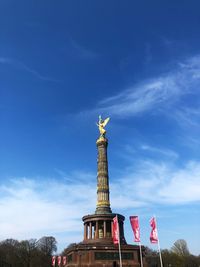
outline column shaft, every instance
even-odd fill
[[[99,232],[98,225],[98,221],[96,221],[96,239],[100,238],[99,237]]]
[[[92,239],[92,223],[90,221],[89,225],[90,233],[90,237],[88,238]]]
[[[107,147],[108,143],[106,138],[102,137],[100,137],[97,141],[98,156],[97,161],[97,201],[96,214],[112,213],[111,208],[110,210],[109,190],[109,181],[108,170],[107,151]]]
[[[104,221],[103,225],[104,223],[104,238],[106,238],[106,231],[107,233],[106,226],[106,221]]]
[[[84,240],[88,239],[87,238],[87,234],[86,236],[87,229],[86,231],[87,227],[87,224],[85,222],[84,227]]]

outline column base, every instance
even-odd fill
[[[111,208],[109,207],[97,207],[95,211],[95,214],[111,214],[112,212]]]

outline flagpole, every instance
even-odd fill
[[[158,241],[158,248],[160,260],[160,263],[161,267],[163,267],[162,257],[161,252],[159,238],[158,232],[158,228],[155,214],[154,216],[156,224],[157,228],[156,226],[157,231]]]
[[[143,267],[143,262],[142,255],[141,242],[139,242],[140,254],[141,267]]]
[[[118,241],[119,249],[119,255],[120,263],[120,267],[122,267],[122,261],[121,254],[121,250],[120,237],[120,232],[118,219],[118,215],[116,215],[117,217],[117,221],[118,233],[118,237],[119,243]]]
[[[142,251],[140,237],[140,232],[139,221],[138,216],[131,216],[129,217],[131,225],[134,235],[134,242],[135,242],[139,243],[140,259],[140,266],[143,267]]]
[[[159,252],[160,260],[161,267],[163,267],[162,259],[160,247],[159,238],[158,239],[158,248]]]

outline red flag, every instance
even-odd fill
[[[116,215],[113,219],[113,228],[112,226],[113,234],[113,243],[115,244],[119,244],[119,229],[117,216]]]
[[[63,266],[65,266],[67,262],[67,260],[66,256],[63,256]]]
[[[140,242],[140,234],[139,221],[138,216],[130,216],[130,221],[134,235],[134,242]]]
[[[55,266],[56,258],[56,256],[52,256],[52,266]]]
[[[153,243],[158,243],[158,236],[157,232],[156,221],[154,217],[150,220],[150,225],[152,228],[150,235],[150,242]]]
[[[62,257],[60,256],[59,255],[57,261],[58,259],[58,266],[62,265],[61,264]]]

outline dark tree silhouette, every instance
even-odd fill
[[[43,237],[37,241],[36,239],[24,240],[20,242],[16,240],[12,239],[8,239],[0,242],[0,267],[47,267],[51,266],[51,257],[53,253],[57,251],[56,240],[54,237]]]

